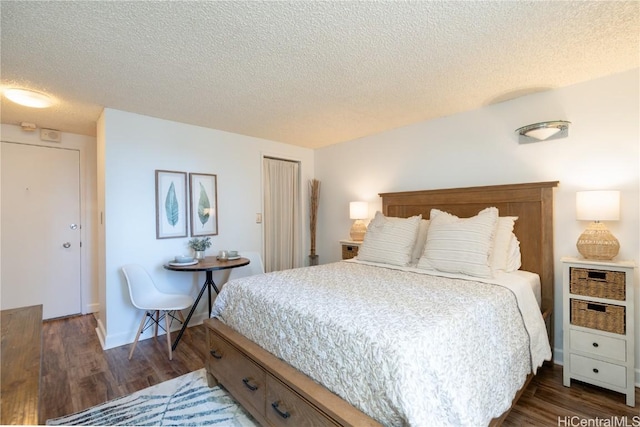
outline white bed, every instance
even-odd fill
[[[392,426],[485,425],[508,409],[515,394],[522,386],[528,374],[535,371],[551,355],[544,323],[531,284],[537,282],[536,275],[506,273],[497,280],[474,281],[461,275],[446,277],[410,268],[402,268],[360,263],[356,261],[272,273],[227,283],[215,304],[213,315],[263,348],[301,371],[384,425]]]
[[[340,425],[356,425],[343,411],[343,405],[314,398],[317,383],[346,402],[358,413],[362,412],[379,423],[388,426],[478,425],[499,424],[542,362],[551,358],[549,326],[553,295],[553,278],[551,226],[551,191],[556,182],[452,190],[382,194],[384,210],[370,225],[358,259],[243,278],[229,282],[218,297],[208,327],[275,378],[288,386],[312,408]],[[488,237],[492,248],[496,248],[496,231],[489,237],[479,234],[476,219],[484,218],[485,206],[500,206],[500,215],[518,216],[515,238],[512,222],[508,232],[517,242],[517,265],[512,264],[513,245],[502,243],[506,267],[497,268],[486,254]],[[288,382],[292,375],[280,374],[282,362],[311,378],[311,383]],[[420,242],[416,225],[424,211],[432,216],[425,244]],[[269,420],[269,403],[252,412],[263,425],[280,425]],[[444,220],[446,211],[462,214],[481,211],[476,217]],[[211,362],[208,366],[212,381],[223,377]],[[473,225],[460,240],[459,227]],[[499,226],[497,219],[485,227],[492,230]],[[212,355],[219,360],[219,350],[212,348]]]

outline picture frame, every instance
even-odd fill
[[[207,236],[218,235],[218,217],[217,194],[217,175],[213,174],[189,173],[190,212],[191,210],[191,236]]]
[[[155,177],[156,203],[156,239],[188,237],[187,200],[187,173],[185,172],[162,170],[155,170]]]

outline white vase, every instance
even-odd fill
[[[205,252],[204,250],[200,251],[197,250],[196,249],[194,258],[198,260],[202,260],[205,259]]]

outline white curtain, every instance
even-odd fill
[[[300,243],[300,229],[301,225],[300,212],[300,191],[299,162],[264,157],[263,162],[264,186],[264,229],[265,247],[264,266],[266,272],[289,269],[301,266]]]

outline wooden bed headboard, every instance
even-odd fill
[[[420,214],[427,220],[433,207],[461,217],[472,217],[484,208],[494,206],[499,209],[500,216],[518,216],[514,231],[520,242],[522,261],[522,270],[534,272],[540,275],[542,311],[545,315],[550,340],[553,344],[553,328],[551,317],[554,301],[554,264],[553,241],[553,188],[558,185],[558,181],[546,182],[431,190],[388,193],[379,193],[382,198],[383,214],[395,217],[408,217]]]

